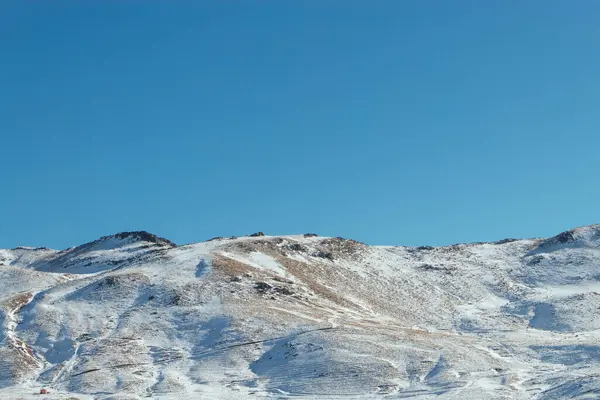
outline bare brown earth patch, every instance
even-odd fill
[[[27,293],[22,293],[14,296],[4,301],[2,304],[3,309],[10,313],[16,313],[26,304],[33,298],[33,294],[29,292],[25,292]]]
[[[232,277],[246,274],[247,273],[262,273],[262,271],[258,269],[252,267],[246,264],[220,254],[213,254],[211,262],[212,270],[217,273],[221,274],[228,277]]]

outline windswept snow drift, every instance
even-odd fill
[[[144,232],[125,232],[62,251],[24,247],[0,252],[0,398],[35,398],[41,387],[49,388],[51,398],[109,399],[286,398],[362,398],[551,399],[600,397],[600,280],[600,225],[569,230],[550,239],[517,240],[438,247],[371,247],[352,240],[307,236],[227,238],[183,246]]]

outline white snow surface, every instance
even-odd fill
[[[440,247],[376,247],[341,238],[292,236],[228,238],[181,246],[143,232],[118,234],[63,251],[23,247],[0,251],[0,399],[239,399],[332,398],[503,399],[600,399],[600,226],[595,225],[564,232],[550,239],[511,240]],[[38,395],[43,387],[51,393]]]

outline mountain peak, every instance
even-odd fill
[[[553,237],[543,240],[535,251],[543,251],[545,252],[557,250],[563,248],[589,248],[600,247],[600,224],[593,224],[595,225],[583,226],[565,231]]]
[[[64,250],[70,252],[74,251],[78,252],[82,252],[102,250],[112,250],[128,246],[144,244],[143,247],[148,247],[148,245],[157,245],[172,248],[177,247],[176,244],[167,239],[158,236],[145,231],[133,231],[131,232],[122,232],[111,235],[101,237],[91,242],[70,249]]]
[[[102,237],[101,240],[104,239],[114,238],[116,239],[125,240],[130,239],[131,242],[137,242],[141,241],[146,242],[173,247],[178,247],[175,243],[167,239],[145,231],[132,231],[130,232],[121,232],[110,236]]]

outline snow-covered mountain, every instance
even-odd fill
[[[41,387],[49,389],[48,398],[106,399],[307,398],[533,399],[600,398],[600,224],[567,231],[549,239],[514,240],[435,247],[376,247],[345,239],[308,235],[273,237],[259,235],[237,238],[223,238],[182,246],[145,232],[125,232],[62,251],[23,247],[0,251],[0,398],[38,398]]]

